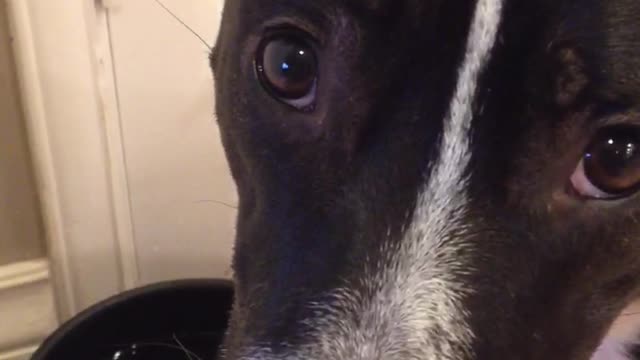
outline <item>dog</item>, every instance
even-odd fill
[[[640,322],[626,323],[624,332],[611,325],[633,319],[626,310],[640,295],[640,0],[230,0],[225,3],[220,31],[210,61],[215,80],[216,109],[222,140],[239,195],[234,261],[235,300],[221,358],[232,360],[338,359],[351,360],[447,360],[526,359],[601,360],[640,359]]]

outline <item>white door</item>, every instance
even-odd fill
[[[155,0],[67,0],[61,1],[9,0],[15,49],[29,135],[43,211],[60,318],[65,319],[96,302],[121,291],[153,282],[186,277],[228,277],[236,210],[235,191],[223,153],[214,116],[213,80],[208,65],[208,47],[175,19]],[[165,6],[204,38],[207,44],[213,44],[219,23],[223,0],[162,0]]]
[[[178,277],[211,276],[227,276],[235,212],[235,193],[224,157],[214,116],[212,75],[208,65],[208,47],[174,18],[154,0],[116,1],[109,9],[109,29],[119,108],[121,130],[129,192],[134,246],[140,284]],[[213,44],[216,36],[223,0],[163,0],[162,4],[203,38],[207,44]]]

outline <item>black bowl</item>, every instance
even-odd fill
[[[79,314],[56,330],[40,347],[31,360],[55,360],[76,359],[107,360],[163,360],[214,359],[226,329],[233,296],[232,282],[224,280],[180,280],[160,283],[132,290],[118,295],[97,304]]]

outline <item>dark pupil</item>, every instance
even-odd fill
[[[585,163],[585,170],[586,174],[593,183],[602,190],[611,194],[621,194],[633,190],[640,185],[640,130],[626,127],[615,129],[602,136],[592,147],[586,156]]]
[[[316,61],[315,56],[310,48],[299,41],[284,39],[278,39],[272,41],[265,46],[264,50],[262,68],[265,77],[273,91],[279,96],[289,99],[294,99],[301,98],[308,94],[312,89],[317,76]]]

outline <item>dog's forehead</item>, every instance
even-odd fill
[[[319,11],[330,9],[334,7],[344,7],[364,10],[376,13],[384,13],[389,11],[391,7],[398,8],[405,8],[414,10],[414,11],[433,7],[435,3],[441,2],[442,0],[361,0],[319,0],[315,1],[303,0],[270,0],[271,3],[291,6],[291,7],[315,9]],[[471,0],[464,0],[467,2],[471,2]]]
[[[640,21],[638,21],[640,12],[640,1],[634,0],[619,0],[606,3],[602,21],[604,31],[602,35],[605,51],[603,55],[603,74],[610,78],[612,92],[616,95],[629,98],[635,102],[640,102],[640,37],[636,34],[640,34]],[[595,53],[598,49],[590,49]]]
[[[376,15],[383,15],[387,14],[395,9],[403,9],[405,17],[418,17],[424,14],[425,10],[433,10],[441,0],[429,0],[425,1],[415,0],[346,0],[339,1],[346,6],[367,11]],[[465,1],[460,1],[460,5],[464,5]]]
[[[234,1],[227,1],[227,6],[237,7],[240,17],[251,18],[255,20],[266,19],[273,16],[292,16],[301,17],[305,20],[309,20],[334,24],[338,23],[340,19],[346,17],[352,20],[374,20],[370,23],[375,25],[375,20],[384,17],[392,16],[396,19],[396,23],[416,24],[421,22],[424,24],[430,21],[428,14],[436,14],[439,6],[444,0],[316,0],[312,1],[306,0],[268,0],[257,2],[249,0],[238,0]],[[461,8],[473,4],[476,0],[459,0],[457,6]],[[462,23],[466,22],[470,19],[460,19]],[[387,21],[386,26],[390,25]]]

